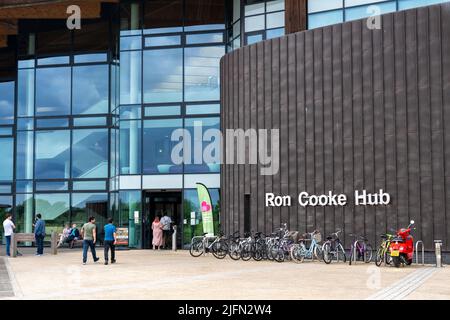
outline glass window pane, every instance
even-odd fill
[[[82,118],[74,118],[74,126],[77,127],[100,126],[106,126],[107,124],[107,118],[105,117],[84,117]]]
[[[126,50],[140,50],[142,47],[142,37],[140,36],[131,36],[127,37],[121,37],[120,40],[120,49],[121,51]]]
[[[14,109],[15,81],[10,81],[8,82],[0,82],[0,123],[3,124],[13,123],[14,119]]]
[[[427,1],[419,0],[398,0],[399,10],[403,10],[425,6],[442,3],[448,2],[450,0],[425,0]]]
[[[32,118],[19,118],[17,121],[17,130],[33,130],[34,128],[34,119]]]
[[[0,138],[0,148],[1,152],[0,161],[0,181],[11,181],[13,177],[13,154],[14,142],[13,138]]]
[[[16,182],[16,192],[19,193],[32,193],[33,191],[33,182],[31,181],[23,181],[19,180],[17,181]]]
[[[11,184],[0,184],[0,194],[10,194],[12,192],[12,188]]]
[[[140,162],[141,154],[141,120],[134,120],[130,121],[120,121],[120,131],[119,135],[120,143],[119,151],[120,167],[120,174],[140,174],[141,170],[141,160]]]
[[[120,104],[139,104],[141,101],[141,51],[133,52],[122,52],[120,60]],[[160,60],[158,58],[158,63]]]
[[[27,60],[19,60],[18,63],[18,67],[19,69],[24,68],[34,68],[35,66],[35,61],[34,59],[31,59]]]
[[[308,13],[311,13],[323,11],[338,9],[343,7],[343,0],[326,0],[328,1],[320,0],[308,0]]]
[[[47,65],[68,64],[69,64],[70,60],[68,56],[56,56],[58,57],[54,57],[42,58],[37,60],[37,64],[40,66]]]
[[[72,193],[72,223],[76,223],[80,229],[87,222],[89,217],[93,216],[96,220],[97,232],[98,239],[102,240],[103,227],[106,221],[108,212],[108,195],[105,193]]]
[[[181,43],[181,36],[177,35],[178,36],[163,36],[155,37],[157,36],[151,37],[146,37],[145,40],[145,46],[147,47],[168,46],[173,46],[180,45]]]
[[[19,70],[18,73],[18,116],[34,116],[34,96],[35,89],[34,91],[35,69],[29,69],[27,70]]]
[[[270,39],[283,36],[285,32],[285,29],[283,28],[280,28],[276,29],[268,30],[267,29],[266,34],[267,39]]]
[[[140,119],[141,117],[141,106],[139,105],[137,106],[121,106],[120,109],[120,119],[123,120],[131,120]]]
[[[251,35],[246,35],[247,41],[247,45],[251,45],[251,44],[259,42],[263,40],[263,35],[261,34],[255,34]]]
[[[167,119],[163,120],[148,120],[144,121],[144,149],[143,170],[144,174],[167,173],[182,173],[182,165],[178,164],[179,165],[174,164],[171,157],[173,147],[181,142],[177,141],[172,141],[171,137],[174,130],[182,128],[182,119]]]
[[[15,199],[16,209],[15,218],[16,232],[32,233],[33,229],[32,224],[34,223],[33,218],[34,199],[32,194],[17,194]]]
[[[65,224],[70,222],[69,207],[69,193],[56,193],[54,194],[35,194],[35,204],[36,214],[40,213],[42,215],[42,219],[46,221],[46,227],[61,227]]]
[[[106,114],[109,110],[108,93],[108,79],[109,69],[108,65],[92,65],[88,66],[73,67],[73,97],[72,114]]]
[[[6,82],[0,82],[0,124],[10,124],[14,123],[14,89],[15,85],[14,81],[10,81]]]
[[[182,72],[183,68],[182,63],[182,49],[164,49],[160,50],[152,50],[144,51],[144,103],[178,102],[182,100]],[[164,56],[164,60],[160,58]]]
[[[266,11],[269,12],[283,10],[285,9],[285,0],[268,0],[266,4]]]
[[[261,30],[265,29],[265,17],[264,15],[260,15],[258,16],[257,16],[245,18],[245,32],[249,32]]]
[[[36,127],[39,128],[67,128],[69,125],[69,120],[66,118],[53,118],[51,119],[37,119],[36,122]]]
[[[191,34],[186,36],[186,43],[189,44],[213,43],[219,43],[223,42],[223,33],[205,33],[203,34]]]
[[[369,9],[370,6],[360,6],[362,7],[358,7],[347,9],[346,8],[345,16],[347,21],[355,20],[365,18],[374,14]],[[393,1],[385,3],[377,4],[377,7],[382,11],[379,13],[383,14],[396,11],[396,2],[394,1]]]
[[[195,101],[220,100],[220,59],[225,53],[225,49],[222,45],[215,47],[205,47],[185,48],[185,101]]]
[[[71,69],[67,67],[59,67],[57,68],[41,68],[36,70],[36,115],[65,115],[70,114],[70,103],[71,89],[70,87]]]
[[[70,176],[70,130],[56,130],[54,131],[37,131],[36,134],[35,168],[36,178],[41,179],[68,179]]]
[[[172,116],[181,115],[181,107],[179,106],[160,106],[162,107],[157,106],[153,106],[151,107],[146,107],[145,110],[145,116],[148,117],[168,116]]]
[[[74,181],[73,184],[73,190],[76,191],[80,191],[85,190],[89,191],[94,190],[106,190],[106,181],[101,180],[103,181]]]
[[[254,15],[264,13],[265,9],[264,7],[265,5],[263,1],[262,2],[248,5],[246,5],[244,9],[245,11],[245,16]]]
[[[33,179],[33,161],[34,153],[33,155],[34,145],[34,132],[30,131],[24,132],[17,132],[17,143],[16,166],[16,179]]]
[[[68,184],[67,182],[51,181],[44,181],[46,182],[38,181],[40,182],[36,182],[36,191],[67,191],[68,189]]]
[[[135,212],[141,212],[141,205],[142,193],[139,189],[139,191],[121,191],[119,194],[119,209],[118,216],[114,218],[118,226],[123,227],[128,227],[128,241],[130,247],[141,247],[141,229],[140,220],[136,224],[134,217]],[[146,231],[150,232],[149,230]]]
[[[345,5],[346,7],[357,6],[368,4],[372,4],[374,3],[386,1],[387,0],[345,0]]]
[[[12,209],[13,205],[12,200],[12,196],[0,196],[0,216],[5,218],[6,214],[12,213]],[[4,239],[3,235],[4,231],[4,227],[0,228],[0,238],[1,236],[3,240]],[[17,227],[17,221],[15,221],[16,225],[16,229]]]
[[[311,29],[343,22],[343,10],[335,10],[337,11],[332,11],[320,13],[310,14],[308,17],[308,28]]]
[[[211,118],[189,118],[185,119],[185,128],[190,132],[191,138],[190,142],[192,147],[191,158],[190,163],[185,163],[185,173],[202,173],[219,172],[220,168],[220,141],[216,140],[221,138],[217,136],[211,141],[206,141],[203,136],[200,137],[194,134],[194,130],[202,129],[203,134],[210,129],[215,129],[217,135],[220,135],[220,117],[213,117]],[[206,161],[209,159],[205,159],[205,155],[217,161]],[[196,163],[198,158],[202,159],[201,163]],[[197,146],[203,146],[200,150]]]
[[[13,132],[12,127],[0,127],[0,136],[11,136]]]
[[[233,23],[240,19],[240,11],[241,1],[239,0],[233,0],[233,17],[232,21]]]
[[[101,53],[99,54],[87,54],[75,55],[74,60],[75,63],[85,63],[102,62],[106,62],[107,60],[107,54],[105,53]]]
[[[267,15],[267,24],[266,28],[269,29],[275,28],[284,27],[285,23],[285,13],[283,12],[275,12],[277,13],[272,13]]]
[[[83,129],[81,130],[73,130],[72,159],[72,178],[108,178],[108,129]]]
[[[220,114],[220,104],[204,104],[200,105],[187,105],[186,108],[186,114],[189,115],[210,114]]]

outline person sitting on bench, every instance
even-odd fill
[[[69,247],[72,248],[73,248],[74,244],[76,240],[80,240],[80,232],[77,227],[77,224],[74,223],[72,226],[69,236],[67,238],[67,242],[69,243]]]

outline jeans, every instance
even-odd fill
[[[111,261],[115,261],[115,248],[114,241],[106,240],[104,242],[104,254],[105,262],[108,262],[108,252],[110,248],[111,250]]]
[[[87,253],[89,248],[90,248],[92,255],[94,261],[97,261],[98,259],[96,255],[95,244],[93,240],[83,240],[83,263],[86,263],[87,261]]]
[[[6,240],[6,255],[9,256],[10,256],[10,252],[11,240],[11,236],[5,236]]]
[[[44,237],[43,235],[35,235],[36,242],[37,248],[37,254],[43,255]]]

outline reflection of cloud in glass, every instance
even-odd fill
[[[38,115],[64,115],[69,114],[70,110],[70,67],[59,67],[57,68],[41,68],[36,70],[36,111]]]
[[[4,82],[0,83],[0,118],[6,118],[10,119],[13,118],[14,114],[14,82],[9,81],[11,82]]]
[[[108,65],[101,65],[99,66],[91,66],[75,67],[73,70],[73,114],[91,114],[108,113]]]

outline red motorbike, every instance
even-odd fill
[[[402,264],[407,265],[411,265],[413,261],[414,249],[414,242],[413,238],[410,234],[412,230],[412,226],[414,225],[414,220],[411,220],[409,226],[406,228],[402,228],[396,232],[396,236],[392,240],[390,246],[390,253],[394,266],[398,268]]]

